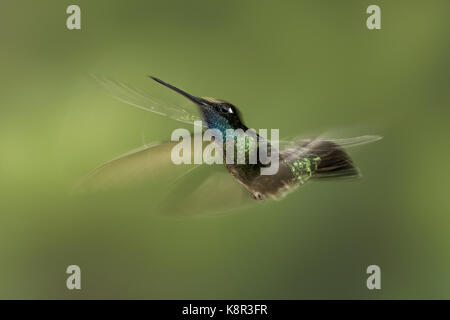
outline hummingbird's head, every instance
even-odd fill
[[[245,125],[242,123],[240,113],[238,109],[232,104],[226,101],[214,98],[206,97],[201,97],[204,103],[200,105],[200,110],[204,119],[208,125],[209,128],[214,128],[218,129],[222,131],[228,129],[244,129]]]
[[[246,126],[242,123],[238,109],[233,105],[227,101],[206,97],[196,97],[157,78],[150,75],[150,78],[184,96],[193,102],[198,106],[204,120],[210,129],[217,129],[221,131],[223,135],[227,129],[240,129],[247,130]]]

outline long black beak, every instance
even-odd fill
[[[150,78],[163,85],[167,87],[184,96],[193,102],[199,105],[200,106],[204,106],[204,107],[208,106],[208,102],[207,101],[203,99],[192,95],[162,80],[155,77],[149,75]]]

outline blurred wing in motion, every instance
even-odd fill
[[[185,164],[177,165],[172,162],[171,157],[172,148],[180,141],[168,141],[170,142],[159,143],[143,146],[107,162],[93,170],[86,176],[79,181],[73,191],[84,192],[92,192],[104,190],[112,188],[123,187],[151,181],[161,184],[169,182],[184,174],[199,165],[193,164]],[[194,150],[193,135],[191,135],[191,161],[195,157],[194,152],[201,153],[210,143],[203,143],[203,149]]]
[[[366,144],[380,140],[383,137],[376,135],[366,135],[362,136],[350,138],[346,138],[332,139],[321,136],[312,138],[302,138],[296,137],[290,138],[286,140],[279,140],[279,146],[280,150],[284,151],[291,154],[299,154],[310,151],[308,147],[313,142],[322,140],[327,141],[334,143],[343,148],[348,148]]]
[[[195,105],[183,107],[176,104],[159,101],[147,93],[140,89],[133,88],[121,82],[103,77],[92,75],[92,76],[100,85],[106,91],[115,98],[123,102],[138,108],[171,118],[171,119],[188,124],[192,124],[196,121],[203,121]]]
[[[157,186],[162,199],[155,195],[154,199],[158,204],[157,210],[165,216],[192,216],[222,214],[240,208],[257,203],[246,189],[232,177],[222,164],[203,165],[188,164],[174,165],[170,158],[172,148],[179,141],[155,144],[142,147],[125,154],[102,165],[92,171],[75,186],[74,191],[80,193],[100,191],[115,188],[120,188],[149,182]],[[204,144],[204,148],[210,144]]]
[[[247,189],[243,186],[227,171],[223,165],[216,165],[202,165],[197,167],[175,181],[175,183],[169,189],[167,197],[160,203],[159,209],[162,214],[174,217],[209,216],[226,214],[232,211],[256,205],[263,205],[259,202],[254,200]]]

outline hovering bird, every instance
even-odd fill
[[[276,152],[279,165],[278,171],[272,175],[262,175],[260,169],[268,164],[258,163],[224,163],[225,170],[217,171],[217,164],[214,172],[206,167],[213,167],[207,165],[179,166],[171,165],[170,152],[175,142],[158,143],[142,147],[113,160],[92,171],[82,182],[83,187],[90,189],[100,189],[129,181],[149,178],[166,171],[178,171],[173,188],[174,192],[182,194],[182,198],[177,196],[177,205],[173,210],[184,211],[188,206],[194,214],[202,211],[195,206],[210,201],[211,212],[223,211],[252,202],[260,202],[266,199],[279,199],[311,180],[354,178],[361,176],[359,171],[344,148],[368,143],[381,139],[380,136],[367,135],[348,139],[327,139],[319,137],[309,138],[294,138],[280,141],[279,150],[272,148],[270,141],[264,141],[270,152]],[[205,97],[197,97],[155,77],[149,76],[153,80],[187,98],[197,109],[188,112],[187,108],[172,104],[159,102],[148,94],[116,81],[96,77],[97,81],[114,96],[125,103],[162,115],[184,123],[192,124],[200,119],[206,128],[218,130],[223,134],[223,140],[211,142],[224,146],[224,159],[226,156],[225,145],[231,141],[226,139],[226,130],[234,129],[250,130],[243,122],[240,112],[236,106],[224,100]],[[264,139],[255,133],[256,141],[246,141],[239,144],[236,139],[231,139],[237,154],[241,152],[247,155]],[[208,197],[212,194],[220,194],[225,200],[222,206],[218,204],[216,198]],[[194,178],[188,180],[189,175]]]

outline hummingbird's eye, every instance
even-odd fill
[[[234,106],[231,105],[227,103],[222,103],[224,104],[221,104],[216,107],[216,111],[221,113],[222,114],[232,114],[236,113]]]
[[[233,113],[231,108],[225,105],[221,105],[219,108],[219,111],[224,114],[231,113]]]

